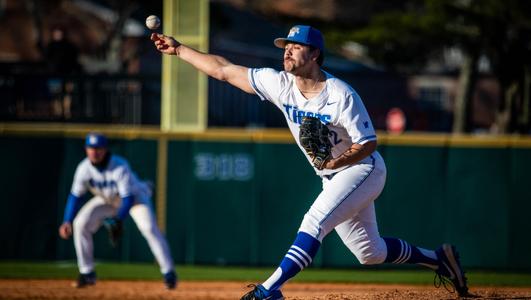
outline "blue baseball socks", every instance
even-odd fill
[[[387,256],[384,262],[386,263],[401,264],[417,264],[422,265],[434,270],[438,269],[438,260],[436,255],[434,251],[421,248],[411,245],[401,239],[384,237],[384,240],[387,246]]]
[[[316,239],[308,234],[303,232],[299,232],[294,242],[281,262],[280,265],[275,271],[261,286],[266,294],[279,289],[287,281],[305,268],[310,265],[320,246],[320,242]],[[437,257],[434,251],[428,250],[413,246],[402,240],[394,238],[388,238],[384,238],[387,248],[387,256],[384,263],[403,264],[416,264],[423,265],[434,270],[438,268],[438,262]]]
[[[310,265],[320,246],[320,242],[316,239],[308,234],[303,232],[299,232],[294,242],[281,262],[279,267],[276,270],[262,285],[267,291],[265,292],[277,290],[288,280],[304,269],[306,267]]]

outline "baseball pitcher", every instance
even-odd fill
[[[116,246],[120,239],[122,232],[122,224],[128,215],[132,217],[138,228],[146,240],[160,268],[166,288],[175,289],[177,280],[172,259],[167,242],[157,226],[151,203],[151,189],[147,183],[138,179],[125,159],[110,152],[107,147],[108,141],[106,137],[99,133],[90,133],[86,136],[85,149],[87,157],[77,166],[71,190],[67,202],[64,214],[64,220],[59,229],[59,235],[64,239],[68,239],[73,233],[78,265],[80,274],[75,286],[80,288],[95,284],[96,280],[93,257],[93,235],[103,224],[108,231],[111,245]],[[94,196],[80,208],[82,197],[88,192]]]
[[[304,216],[295,240],[273,274],[242,297],[243,300],[260,299],[284,299],[281,290],[282,285],[310,264],[315,256],[325,236],[335,229],[345,245],[362,264],[403,263],[423,265],[435,271],[437,283],[456,290],[461,295],[466,295],[468,290],[466,279],[454,246],[444,244],[434,251],[416,247],[401,239],[380,236],[377,225],[374,202],[383,190],[386,177],[386,169],[384,161],[377,150],[377,137],[370,118],[360,97],[351,86],[321,69],[324,59],[324,41],[320,31],[310,26],[300,25],[292,27],[286,38],[274,39],[274,45],[284,50],[283,59],[284,71],[279,71],[269,68],[249,68],[234,64],[219,56],[202,53],[180,43],[171,37],[160,34],[152,34],[151,38],[159,51],[165,54],[177,56],[208,75],[227,82],[248,93],[259,95],[260,99],[271,102],[283,112],[289,128],[301,150],[322,181],[322,190]]]

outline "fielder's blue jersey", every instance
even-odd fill
[[[108,204],[113,204],[121,198],[131,196],[135,196],[135,200],[143,202],[143,199],[151,197],[151,191],[148,185],[137,177],[131,169],[127,161],[123,158],[117,155],[111,155],[107,166],[103,169],[99,169],[92,165],[89,159],[87,158],[80,162],[76,170],[71,190],[71,194],[77,197],[81,197],[89,191],[94,195],[102,197]]]
[[[297,87],[294,75],[284,71],[279,71],[269,68],[249,69],[248,78],[253,89],[262,100],[268,100],[281,109],[287,121],[288,126],[298,145],[311,164],[311,159],[304,150],[299,141],[299,129],[302,117],[307,116],[317,117],[329,128],[331,133],[330,140],[333,146],[332,151],[332,157],[336,158],[350,148],[353,143],[363,144],[376,139],[376,135],[370,119],[362,100],[353,88],[341,80],[326,72],[326,84],[320,94],[310,99],[305,98]],[[314,167],[317,174],[321,176],[331,174],[348,167],[348,165],[341,168],[332,170],[328,169],[320,170]],[[367,158],[359,163],[365,163]]]

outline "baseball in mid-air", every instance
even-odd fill
[[[158,29],[161,23],[160,18],[155,15],[151,15],[147,17],[145,23],[147,27],[151,30],[155,30]]]

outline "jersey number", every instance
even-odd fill
[[[340,143],[341,141],[342,143],[342,139],[339,139],[338,136],[337,132],[336,132],[332,130],[330,130],[330,135],[331,133],[333,145],[336,145]]]

